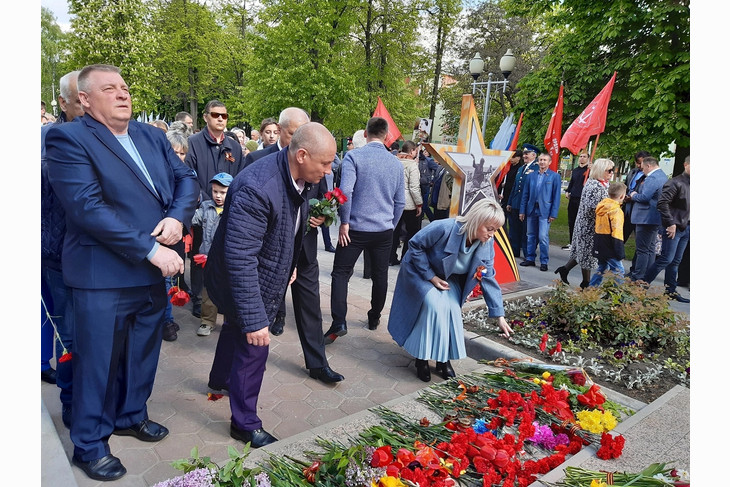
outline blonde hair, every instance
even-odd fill
[[[495,201],[491,199],[482,199],[472,205],[466,214],[455,217],[456,221],[464,224],[458,233],[462,234],[466,233],[468,239],[473,241],[477,239],[477,234],[479,227],[490,222],[495,222],[500,227],[505,223],[505,215],[500,205]]]
[[[600,158],[593,162],[593,164],[589,176],[592,179],[597,179],[595,180],[603,179],[605,171],[615,166],[612,160],[605,158]]]

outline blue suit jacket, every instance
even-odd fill
[[[559,174],[547,168],[543,176],[543,180],[538,189],[538,183],[539,171],[533,171],[526,176],[520,208],[519,214],[524,214],[527,216],[534,216],[535,212],[535,204],[539,204],[539,211],[538,216],[543,219],[552,218],[557,218],[560,203],[561,187],[561,180]]]
[[[664,184],[668,179],[665,173],[660,169],[658,169],[644,178],[644,183],[640,186],[636,195],[631,198],[633,205],[631,212],[631,222],[634,224],[661,225],[661,216],[657,208],[657,203]]]
[[[432,222],[417,233],[409,242],[408,251],[401,264],[397,279],[388,322],[388,330],[397,344],[402,345],[411,333],[426,295],[434,286],[429,280],[435,276],[446,279],[452,276],[464,237],[459,231],[463,225],[454,219],[444,219]],[[475,250],[460,298],[459,307],[464,303],[476,284],[480,283],[490,317],[504,316],[502,293],[500,287],[496,280],[494,266],[494,239],[490,239]],[[486,268],[487,274],[478,281],[474,276],[479,266]]]
[[[164,217],[172,217],[189,226],[197,202],[199,191],[194,172],[177,158],[163,131],[149,125],[130,121],[128,133],[142,158],[154,184],[154,190],[135,162],[108,128],[87,114],[79,122],[63,124],[50,128],[45,138],[50,182],[66,213],[67,229],[62,257],[65,283],[70,287],[90,289],[108,289],[149,285],[160,282],[163,278],[160,270],[145,258],[155,245],[155,238],[149,234]]]

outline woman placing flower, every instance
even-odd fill
[[[395,341],[416,359],[417,376],[426,383],[431,379],[428,360],[436,360],[436,369],[445,379],[456,376],[449,360],[466,358],[461,307],[474,286],[479,282],[491,317],[496,318],[505,338],[513,331],[504,318],[501,290],[495,278],[493,235],[504,223],[504,212],[494,200],[484,199],[474,204],[465,215],[450,219],[434,221],[416,234],[409,243],[409,250],[401,264],[390,312],[388,330]]]

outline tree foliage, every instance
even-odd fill
[[[142,110],[155,111],[159,97],[159,84],[156,80],[156,73],[151,68],[157,42],[157,30],[152,27],[151,4],[143,0],[68,0],[69,13],[71,14],[71,31],[69,35],[69,47],[70,51],[69,64],[72,69],[79,69],[86,65],[100,63],[114,65],[121,68],[133,96],[134,109],[137,113]]]
[[[453,58],[446,69],[458,83],[451,86],[442,88],[439,95],[446,114],[444,121],[450,131],[455,134],[458,130],[462,98],[463,94],[471,94],[473,79],[469,72],[469,61],[478,53],[484,61],[484,73],[477,81],[486,81],[489,73],[493,73],[493,80],[503,80],[498,61],[511,48],[516,59],[516,66],[508,78],[509,82],[504,93],[493,86],[491,93],[490,114],[486,131],[487,137],[486,144],[493,138],[507,114],[515,111],[515,99],[518,83],[524,76],[537,66],[544,55],[544,48],[534,40],[535,25],[524,17],[509,16],[496,0],[473,0],[466,2],[454,29]],[[475,99],[478,118],[482,121],[484,101],[483,94],[477,92]]]
[[[41,6],[41,99],[47,103],[49,112],[51,113],[50,102],[58,96],[58,81],[65,72],[61,72],[62,68],[61,63],[63,56],[63,43],[65,36],[57,22],[55,15],[47,8]]]
[[[504,0],[503,5],[509,14],[538,19],[544,27],[537,34],[539,41],[546,49],[546,54],[538,66],[521,81],[516,108],[525,111],[524,135],[538,141],[543,139],[561,79],[565,84],[564,131],[605,85],[616,70],[617,76],[608,112],[606,130],[600,137],[597,154],[608,155],[617,160],[630,160],[634,152],[644,148],[659,157],[674,140],[678,147],[689,147],[689,0],[622,0],[610,2],[595,2],[588,0]]]

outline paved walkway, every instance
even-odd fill
[[[362,258],[350,282],[348,321],[348,334],[326,348],[331,368],[345,376],[345,381],[335,385],[326,385],[308,377],[291,310],[291,296],[287,294],[289,309],[285,331],[280,337],[273,337],[259,404],[260,416],[266,429],[281,440],[272,446],[296,450],[298,443],[317,434],[326,434],[343,425],[359,425],[368,422],[368,408],[383,404],[408,404],[410,409],[417,393],[428,385],[417,379],[412,358],[393,342],[387,331],[387,318],[398,267],[391,267],[389,293],[380,327],[375,332],[367,329],[367,311],[369,307],[370,281],[362,279]],[[170,436],[159,443],[144,443],[130,437],[111,436],[109,442],[112,453],[119,457],[128,470],[127,475],[112,484],[121,487],[145,487],[181,474],[170,466],[171,461],[187,457],[196,445],[202,457],[207,455],[220,464],[228,459],[227,448],[230,444],[240,449],[243,445],[229,436],[230,410],[227,395],[216,401],[208,401],[207,379],[220,329],[216,328],[209,337],[196,336],[199,321],[192,316],[188,305],[184,308],[174,308],[174,315],[181,328],[176,342],[163,342],[154,389],[148,404],[150,418],[170,428]],[[57,387],[42,383],[42,486],[89,487],[109,484],[91,480],[79,469],[69,465],[73,447],[62,419]],[[647,419],[650,423],[639,421],[641,428],[659,431],[662,425],[669,430],[662,436],[650,435],[647,439],[637,438],[637,464],[662,460],[682,461],[681,448],[670,449],[685,442],[686,463],[683,468],[689,469],[689,390],[682,388],[674,401],[688,406],[669,417],[664,411]],[[518,293],[530,293],[529,289],[553,284],[554,268],[567,262],[568,252],[551,246],[550,272],[540,272],[538,268],[520,268],[522,279]],[[492,342],[470,335],[468,350],[470,358],[453,363],[458,375],[485,368],[477,360],[491,354],[510,353]],[[320,276],[324,330],[330,325],[330,272],[334,254],[319,250]],[[689,306],[674,302],[677,310],[689,313]],[[580,273],[576,267],[570,281],[578,284]],[[650,461],[663,447],[667,455]],[[433,382],[442,380],[433,375]]]

